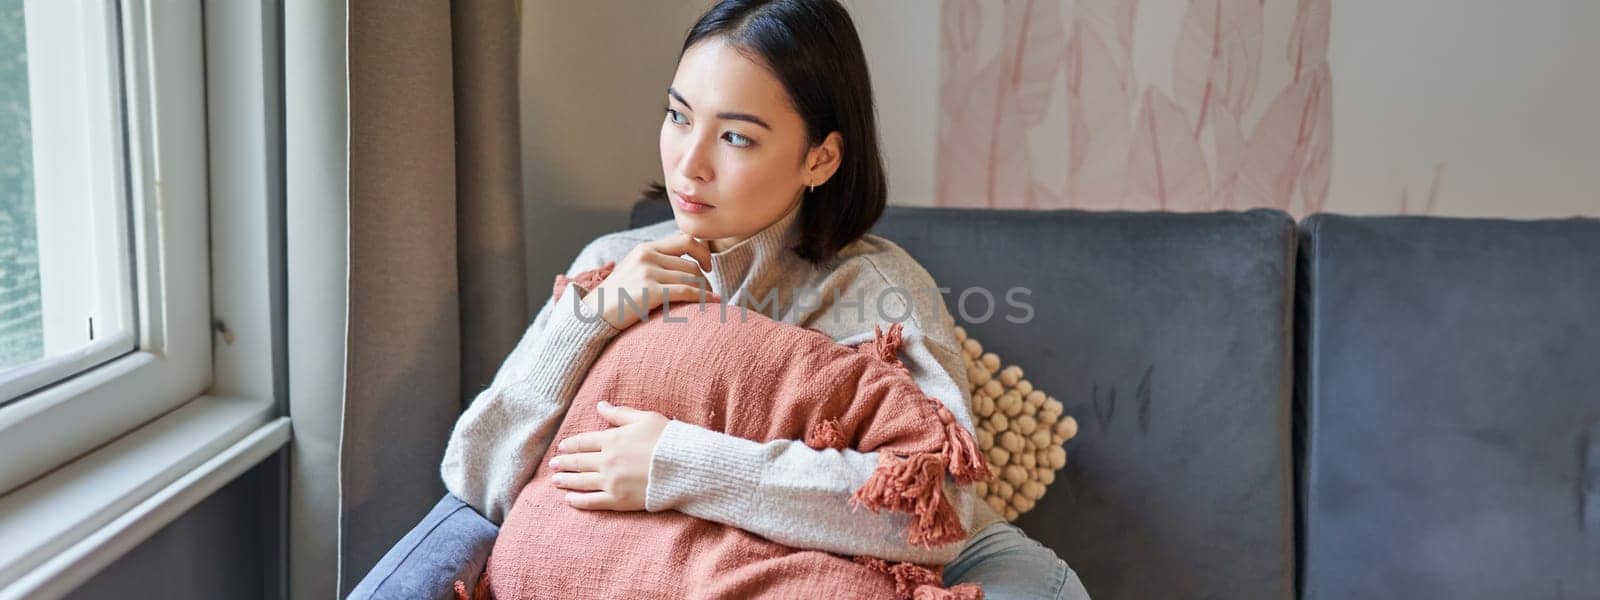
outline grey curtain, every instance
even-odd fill
[[[449,432],[463,404],[486,385],[529,321],[523,253],[517,88],[519,14],[510,1],[350,0],[347,5],[348,145],[348,274],[342,398],[336,474],[329,465],[296,464],[337,478],[337,590],[345,596],[390,545],[421,518],[443,492],[437,470]],[[298,557],[300,569],[317,568]]]

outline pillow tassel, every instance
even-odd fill
[[[465,581],[459,579],[455,581],[453,586],[456,600],[493,600],[493,595],[489,583],[490,578],[487,563],[478,577],[472,592],[468,593]]]
[[[949,457],[951,473],[961,485],[965,485],[973,482],[987,480],[992,476],[987,461],[978,451],[977,444],[970,432],[955,421],[953,414],[946,408],[941,405],[938,409],[939,417],[945,428],[945,439],[943,452]]]
[[[918,453],[902,459],[881,452],[879,464],[870,478],[852,495],[852,502],[875,512],[885,509],[908,513],[913,516],[908,533],[908,541],[914,544],[932,547],[963,540],[968,537],[957,514],[944,496],[943,481],[948,462],[941,453]]]
[[[485,570],[480,576],[474,591],[473,600],[494,600],[494,596],[490,587],[490,579],[486,564]]]
[[[943,485],[945,472],[949,472],[960,486],[987,479],[991,476],[987,460],[977,451],[977,444],[971,433],[956,421],[953,414],[936,399],[924,396],[925,401],[934,409],[944,428],[944,439],[938,452],[923,452],[900,459],[888,453],[881,454],[879,464],[870,478],[852,495],[852,502],[876,512],[884,508],[914,515],[906,538],[913,544],[937,546],[967,539],[967,533],[954,509],[945,497]],[[875,325],[874,355],[892,360],[902,339],[900,324],[893,324],[887,333]],[[808,435],[807,443],[816,449],[823,427],[819,427]]]
[[[874,340],[867,345],[863,345],[860,349],[869,353],[883,362],[890,365],[906,371],[910,371],[897,356],[900,348],[903,344],[902,323],[893,323],[886,332],[878,325],[874,325]]]
[[[942,586],[942,567],[929,567],[907,562],[903,562],[891,565],[887,560],[866,556],[857,556],[853,560],[876,571],[890,576],[895,580],[896,600],[982,600],[984,596],[980,586],[972,583],[964,583],[947,589]]]
[[[819,450],[830,448],[843,450],[847,448],[849,440],[842,430],[837,418],[828,418],[823,420],[808,431],[804,442],[813,449]]]

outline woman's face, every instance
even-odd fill
[[[837,170],[840,141],[837,131],[816,148],[807,148],[805,126],[780,81],[769,71],[717,37],[697,44],[683,54],[670,87],[659,141],[664,179],[679,229],[696,238],[712,241],[711,249],[718,252],[758,232],[797,206],[806,185],[820,185]]]

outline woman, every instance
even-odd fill
[[[940,400],[971,430],[964,369],[951,318],[928,273],[898,246],[867,232],[884,210],[886,191],[867,67],[850,15],[834,0],[725,0],[708,11],[689,32],[667,96],[659,143],[665,184],[652,186],[650,194],[671,200],[675,221],[603,236],[582,249],[568,276],[615,261],[614,271],[591,290],[570,282],[561,303],[546,303],[492,383],[460,418],[447,449],[441,472],[449,492],[498,524],[541,460],[548,460],[571,506],[590,511],[672,510],[737,527],[793,547],[945,566],[945,584],[979,583],[989,598],[1088,598],[1071,568],[997,515],[968,488],[949,488],[953,504],[974,536],[968,543],[929,549],[905,542],[903,517],[850,510],[848,499],[878,464],[875,454],[812,449],[797,439],[758,444],[643,411],[602,405],[601,414],[616,427],[571,437],[553,452],[546,452],[569,402],[606,341],[640,320],[641,307],[617,302],[624,292],[647,308],[710,298],[759,310],[781,321],[818,329],[851,346],[873,338],[873,325],[903,323],[903,360],[924,392]]]

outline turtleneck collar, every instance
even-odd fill
[[[792,249],[800,240],[800,205],[798,204],[775,222],[750,237],[711,255],[712,271],[706,275],[712,285],[712,289],[729,304],[742,304],[747,298],[759,301],[767,296],[770,287],[783,279],[787,270],[794,268],[796,262],[805,263]]]

